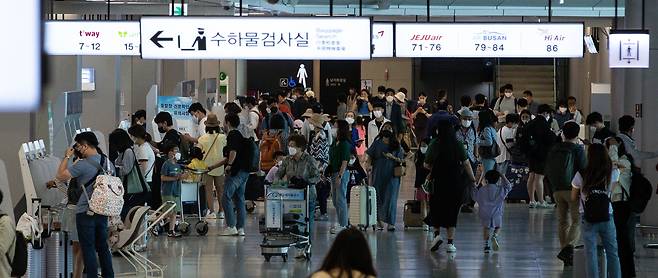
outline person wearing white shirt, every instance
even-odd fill
[[[496,158],[497,168],[498,172],[505,176],[506,171],[511,161],[511,154],[510,150],[515,144],[516,131],[518,127],[520,119],[519,115],[515,114],[509,114],[505,116],[505,125],[497,132],[497,136],[496,140],[499,146],[500,152],[501,154]]]
[[[207,119],[206,112],[201,103],[196,102],[191,105],[188,109],[188,113],[190,113],[194,119],[196,124],[195,129],[192,134],[184,134],[185,139],[196,144],[199,138],[206,133],[206,127],[205,123]]]
[[[243,111],[248,111],[248,115],[245,116],[246,123],[245,124],[248,131],[246,137],[253,138],[257,143],[259,139],[256,135],[256,130],[258,129],[261,115],[258,109],[256,99],[252,96],[246,97]]]
[[[153,172],[155,161],[155,154],[153,150],[150,145],[146,142],[147,136],[146,132],[142,126],[134,126],[129,128],[128,132],[133,138],[135,143],[134,147],[135,157],[139,164],[142,175],[144,175],[145,180],[149,185],[150,188],[152,188],[152,180]]]
[[[374,119],[368,123],[367,132],[367,136],[368,148],[372,145],[376,137],[380,134],[381,128],[385,123],[390,122],[390,120],[386,119],[384,115],[384,103],[375,103],[373,106],[373,113]]]
[[[582,231],[582,238],[585,248],[585,266],[587,277],[599,277],[599,272],[607,273],[609,277],[622,277],[618,253],[617,234],[613,218],[613,206],[607,201],[607,208],[601,206],[603,198],[608,197],[615,187],[619,186],[619,180],[620,174],[619,170],[614,168],[607,149],[601,144],[593,144],[588,147],[587,160],[587,166],[581,171],[576,173],[572,181],[572,189],[571,196],[572,200],[580,202],[580,212],[583,220]],[[599,269],[598,245],[599,237],[605,251],[607,269]]]

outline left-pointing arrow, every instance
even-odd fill
[[[163,31],[159,31],[155,33],[150,39],[154,44],[160,48],[164,48],[163,47],[160,43],[162,41],[173,41],[173,38],[162,37],[158,37],[163,33]]]

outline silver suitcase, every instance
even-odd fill
[[[578,246],[574,248],[573,263],[573,277],[578,278],[587,277],[586,273],[586,269],[585,252],[584,246]],[[599,278],[607,278],[607,267],[606,254],[605,250],[602,246],[598,246],[598,253],[597,251],[599,270]]]
[[[370,227],[374,229],[376,228],[377,216],[377,200],[375,187],[370,186],[353,186],[349,193],[351,202],[350,201],[348,212],[350,224],[363,230],[365,230]]]
[[[52,232],[50,237],[45,240],[45,246],[47,262],[47,278],[63,278],[72,277],[73,273],[72,246],[67,233],[61,232]]]
[[[33,248],[32,243],[28,243],[27,251],[28,251],[27,269],[25,277],[30,278],[46,278],[46,268],[47,270],[46,261],[46,248],[37,249]]]

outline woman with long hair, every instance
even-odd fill
[[[496,129],[494,128],[497,118],[491,110],[484,110],[479,112],[478,116],[479,120],[478,130],[479,136],[479,141],[478,150],[489,148],[493,149],[498,147],[496,139],[497,135]],[[479,151],[480,161],[482,165],[483,169],[482,173],[485,173],[495,168],[496,164],[495,156],[493,157],[488,157],[489,154]]]
[[[348,223],[347,192],[347,185],[349,181],[349,172],[347,168],[349,160],[350,162],[352,145],[351,140],[352,132],[347,121],[343,120],[338,120],[336,124],[337,126],[337,136],[330,149],[329,169],[332,179],[332,201],[336,209],[337,219],[338,224],[331,228],[330,232],[334,234],[347,227]]]
[[[443,242],[443,240],[440,235],[440,228],[445,228],[447,231],[447,239],[448,243],[447,250],[448,253],[453,253],[457,250],[453,242],[455,234],[457,219],[463,200],[464,194],[466,194],[467,183],[474,183],[475,179],[472,168],[465,151],[463,144],[459,143],[456,137],[456,132],[454,126],[448,121],[439,121],[436,131],[436,137],[430,143],[426,156],[424,166],[431,171],[428,179],[432,179],[433,183],[433,191],[430,197],[430,212],[428,216],[425,220],[427,224],[435,228],[433,242],[432,240],[431,251],[436,251]]]
[[[613,206],[607,201],[607,208],[594,205],[600,203],[602,191],[608,198],[613,188],[619,186],[620,171],[614,168],[607,149],[601,144],[593,144],[588,147],[587,158],[587,166],[581,172],[577,172],[573,179],[572,199],[580,202],[580,212],[583,217],[582,234],[585,250],[586,273],[589,278],[599,277],[598,248],[599,237],[604,248],[607,262],[607,270],[601,270],[608,273],[608,277],[621,277],[620,264],[618,254],[616,234],[613,218]],[[592,217],[607,213],[598,210],[607,210],[608,218]],[[590,202],[587,198],[592,198]]]
[[[395,226],[397,210],[397,202],[401,180],[401,178],[394,176],[394,168],[398,165],[404,163],[404,152],[394,134],[388,130],[383,130],[366,152],[368,156],[372,170],[373,184],[377,193],[377,225],[379,230],[383,230],[386,222],[388,231],[395,231]]]
[[[137,163],[136,154],[133,148],[134,142],[130,137],[129,133],[122,129],[115,129],[109,136],[108,140],[110,145],[112,145],[119,155],[114,162],[116,170],[116,174],[123,181],[126,191],[124,195],[124,203],[120,218],[124,219],[130,209],[135,206],[143,205],[148,202],[150,194],[146,187],[145,180],[144,178],[129,178],[129,175],[134,175],[139,172],[143,175],[138,168],[139,164]]]
[[[377,276],[373,263],[371,253],[367,241],[362,232],[355,228],[350,228],[344,230],[339,233],[326,256],[319,270],[310,277],[313,278],[372,278]]]

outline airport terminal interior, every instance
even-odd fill
[[[658,277],[658,117],[658,0],[47,0],[15,0],[0,19],[5,39],[0,48],[0,244],[0,278],[161,277],[592,277]]]

